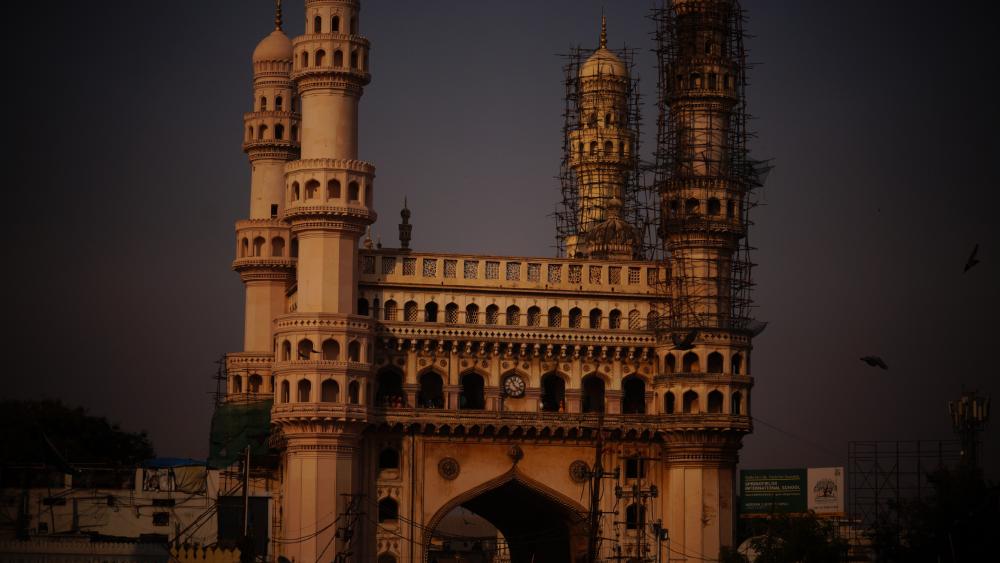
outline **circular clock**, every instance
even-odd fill
[[[504,390],[508,397],[519,398],[524,396],[526,386],[524,381],[519,375],[510,375],[504,379],[503,384]]]

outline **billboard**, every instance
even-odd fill
[[[842,516],[844,512],[844,472],[842,467],[827,468],[768,469],[740,470],[740,512],[742,517],[763,517],[775,514],[798,514],[813,511],[820,516]]]

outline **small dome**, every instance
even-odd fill
[[[597,76],[605,76],[612,75],[618,77],[627,77],[627,69],[620,59],[611,51],[604,47],[600,47],[584,63],[580,69],[579,76],[583,78]]]
[[[276,29],[259,43],[255,49],[252,57],[254,62],[269,61],[291,61],[293,57],[293,50],[291,41],[280,29]]]

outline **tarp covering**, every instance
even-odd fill
[[[273,401],[269,400],[249,403],[225,403],[216,408],[212,418],[208,466],[216,468],[228,467],[239,460],[244,453],[245,448],[249,445],[252,456],[266,456],[270,453],[267,442],[270,434],[270,413]]]

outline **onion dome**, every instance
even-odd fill
[[[633,255],[637,240],[637,234],[634,228],[621,217],[622,202],[618,198],[612,197],[608,204],[607,218],[592,228],[587,236],[590,255],[596,258],[615,259],[630,259]]]
[[[291,41],[280,29],[276,29],[261,41],[257,46],[253,52],[253,62],[276,61],[291,61],[293,57],[293,49]]]
[[[582,78],[613,75],[611,76],[623,77],[627,77],[627,69],[623,62],[611,51],[607,49],[606,17],[602,16],[602,27],[599,47],[581,66],[579,76]]]

